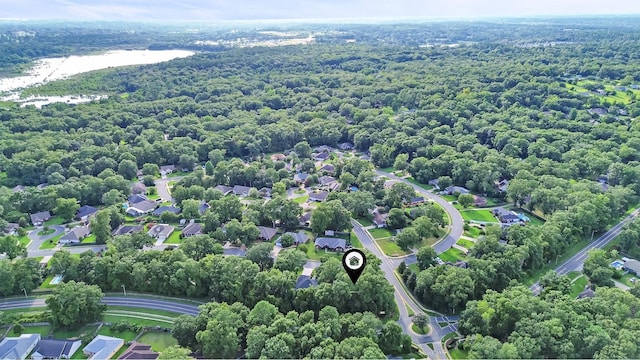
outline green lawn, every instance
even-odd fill
[[[103,321],[108,322],[113,324],[122,321],[126,321],[131,324],[138,324],[144,326],[150,326],[171,327],[171,323],[163,321],[152,319],[145,319],[132,316],[137,316],[144,317],[145,315],[143,311],[142,311],[137,315],[122,314],[112,315],[108,314],[103,316]]]
[[[26,247],[31,241],[27,235],[25,235],[17,238],[19,243],[22,245],[24,245]]]
[[[391,167],[380,168],[380,170],[387,173],[391,173],[395,171],[395,168],[393,166],[389,166]]]
[[[459,359],[467,359],[468,357],[468,351],[466,350],[462,350],[457,347],[453,348],[454,349],[449,350],[449,355],[450,353],[451,358],[456,360]]]
[[[308,195],[304,195],[293,199],[294,202],[300,204],[304,203],[308,200],[309,196]]]
[[[370,219],[363,217],[358,217],[360,218],[356,218],[356,219],[361,225],[365,227],[373,225],[372,221]]]
[[[478,238],[481,235],[482,231],[481,229],[473,226],[470,226],[469,229],[464,231],[464,235],[470,237],[474,238]]]
[[[638,281],[638,277],[633,274],[625,274],[622,278],[617,281],[619,281],[624,284],[628,286],[633,287],[635,284],[629,280],[634,279],[636,279],[636,284]]]
[[[412,329],[415,333],[420,334],[426,334],[423,330],[416,325],[414,324],[412,324]]]
[[[46,227],[47,226],[56,225],[61,225],[65,223],[65,220],[61,217],[55,216],[57,217],[53,217],[49,220],[44,223]]]
[[[162,243],[167,244],[180,244],[182,239],[180,237],[181,231],[176,230]]]
[[[600,87],[607,91],[615,91],[614,85],[607,84],[603,84],[599,82],[591,80],[581,80],[576,82],[576,85],[565,83],[565,87],[572,93],[579,93],[589,91],[582,86],[590,84],[596,84]],[[594,94],[590,96],[596,96],[603,101],[607,101],[611,103],[628,104],[631,102],[631,98],[629,94],[624,91],[616,91],[616,94],[602,96]],[[632,89],[628,89],[638,96],[640,95],[640,91]]]
[[[82,244],[87,244],[94,243],[96,242],[96,238],[95,234],[92,234],[88,236],[81,241]]]
[[[45,229],[41,230],[36,234],[39,236],[44,236],[52,234],[55,232],[55,229],[49,228],[50,229]]]
[[[492,215],[490,210],[465,210],[460,212],[463,219],[470,221],[472,220],[476,221],[489,222],[497,222],[497,219]]]
[[[53,332],[54,337],[60,339],[72,339],[80,337],[84,335],[94,335],[98,325],[86,325],[77,330],[59,329],[55,329]]]
[[[322,249],[318,249],[314,246],[313,242],[309,242],[308,245],[308,249],[306,253],[308,259],[313,260],[320,260],[324,257],[332,257],[341,260],[343,254],[329,251]]]
[[[408,267],[411,271],[415,273],[419,273],[420,271],[419,267],[417,263],[413,263],[413,264],[408,265]]]
[[[125,340],[125,342],[130,341],[132,341],[137,335],[138,334],[134,332],[129,330],[122,332],[120,332],[112,331],[111,326],[102,326],[98,332],[99,335],[103,335],[107,336],[116,337]]]
[[[51,332],[52,328],[48,325],[44,325],[46,326],[25,326],[25,329],[23,333],[28,334],[39,334],[43,337],[44,337],[48,336]]]
[[[177,341],[170,333],[152,332],[145,332],[138,340],[139,342],[150,345],[154,351],[160,352],[170,346],[177,345]]]
[[[106,311],[120,311],[137,312],[141,314],[147,314],[164,316],[173,317],[177,317],[182,314],[174,312],[163,310],[151,309],[135,307],[121,306],[108,306]]]
[[[376,241],[384,253],[388,256],[400,256],[405,255],[408,253],[407,252],[400,248],[396,243],[391,241],[388,239],[377,239]]]
[[[454,248],[450,248],[450,249],[444,252],[439,255],[440,259],[446,262],[451,262],[455,263],[456,261],[461,260],[465,257],[465,254],[460,250]]]
[[[353,231],[350,236],[350,243],[353,248],[362,249],[363,249],[363,247],[360,241]]]
[[[430,190],[434,188],[432,185],[424,184],[421,183],[416,180],[412,177],[409,177],[405,178],[407,181],[424,189],[425,190]]]
[[[457,196],[451,195],[438,195],[449,202],[457,201]]]
[[[582,274],[582,273],[578,271],[571,271],[573,272],[569,272],[566,276],[571,280],[575,279],[583,275]]]
[[[57,244],[57,240],[54,236],[54,238],[44,241],[39,248],[41,250],[50,249],[54,248]],[[59,240],[59,237],[58,238]]]
[[[376,228],[368,230],[371,236],[375,239],[387,238],[393,236],[392,232],[389,230],[385,228]]]
[[[456,244],[465,248],[469,250],[475,246],[475,243],[472,241],[464,239],[459,239],[456,243]]]
[[[55,275],[51,274],[44,278],[42,285],[40,285],[39,289],[50,289],[55,287],[57,285],[53,285],[49,284],[51,280],[52,280],[54,276]]]
[[[303,189],[298,189],[293,191],[295,195],[296,194],[304,194],[307,192]]]
[[[585,288],[588,282],[588,280],[586,276],[579,276],[571,285],[571,294],[572,298],[576,298]]]

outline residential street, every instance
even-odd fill
[[[37,250],[44,242],[61,234],[65,231],[65,227],[61,225],[52,225],[48,227],[55,230],[55,232],[51,234],[42,236],[37,235],[39,231],[43,231],[43,227],[39,227],[29,232],[28,236],[31,241],[31,243],[28,249],[33,249]]]
[[[565,275],[573,271],[578,271],[582,270],[584,262],[588,257],[588,251],[592,249],[600,249],[604,247],[617,237],[627,223],[631,221],[640,211],[640,210],[636,210],[631,214],[624,218],[617,224],[594,241],[581,250],[568,260],[556,267],[555,271],[561,275]],[[541,288],[538,281],[530,287],[534,294],[537,295],[541,292]]]

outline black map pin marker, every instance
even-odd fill
[[[362,251],[355,249],[351,249],[346,252],[343,257],[342,262],[345,269],[354,284],[356,283],[359,277],[363,271],[365,267],[366,263],[366,259],[365,255]]]

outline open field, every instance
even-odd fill
[[[361,217],[355,219],[359,222],[359,223],[365,227],[373,225],[372,221],[367,218]]]
[[[154,351],[160,352],[170,346],[177,345],[177,341],[170,333],[158,332],[146,332],[140,337],[138,341],[142,343],[150,345]]]
[[[475,243],[472,241],[464,239],[459,239],[456,243],[456,244],[465,248],[469,250],[470,249],[475,246]]]
[[[47,226],[56,225],[61,225],[65,223],[65,221],[62,217],[56,216],[57,217],[53,217],[49,220],[44,223],[46,227]]]
[[[439,255],[440,259],[446,262],[453,262],[455,263],[456,261],[464,259],[465,255],[462,251],[454,248],[450,248],[450,249],[444,252]]]
[[[293,201],[299,204],[305,203],[309,198],[308,194],[303,196],[297,197],[293,199]]]
[[[181,231],[176,230],[162,243],[167,244],[180,244],[182,239],[180,237]]]
[[[369,232],[371,236],[375,239],[380,239],[392,237],[393,235],[391,231],[385,228],[377,228],[373,229],[370,229]]]
[[[498,220],[492,215],[490,210],[465,210],[460,211],[462,218],[469,221],[475,220],[473,221],[492,222],[498,222]]]
[[[391,241],[388,239],[377,239],[376,242],[387,256],[400,256],[405,255],[408,253],[407,252],[400,248],[396,243]]]

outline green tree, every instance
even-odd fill
[[[160,352],[158,359],[161,360],[187,360],[194,359],[190,356],[191,350],[176,345],[165,348],[165,349]]]
[[[420,270],[424,270],[430,267],[438,265],[436,260],[437,254],[432,247],[425,246],[420,248],[417,254],[417,263]]]
[[[401,209],[397,208],[393,208],[389,210],[389,215],[386,222],[388,228],[393,229],[399,229],[403,228],[407,226],[408,220],[406,213]]]
[[[409,164],[408,163],[409,155],[404,153],[400,154],[398,154],[395,159],[393,166],[396,170],[403,171],[407,169]]]
[[[118,174],[119,174],[126,179],[130,180],[136,178],[136,174],[138,169],[137,165],[134,161],[126,159],[125,159],[121,161],[120,162],[118,166]]]
[[[311,150],[310,144],[305,141],[303,141],[298,143],[294,145],[294,150],[300,159],[305,159],[310,158],[312,149]]]
[[[415,325],[423,331],[424,331],[425,327],[429,324],[429,320],[428,316],[422,313],[418,313],[412,317],[412,320]]]
[[[156,176],[160,173],[159,168],[157,164],[149,163],[144,163],[142,169],[142,174],[146,176]]]
[[[7,258],[11,260],[15,259],[17,257],[22,255],[26,256],[26,247],[23,243],[19,242],[15,236],[7,236],[3,237],[0,237],[0,254],[6,254]]]
[[[280,252],[275,263],[274,268],[278,269],[282,271],[288,271],[297,272],[301,271],[306,262],[306,256],[303,252],[293,249],[291,250],[286,250]]]
[[[99,287],[94,285],[88,285],[83,282],[76,282],[72,280],[66,283],[61,283],[56,286],[51,296],[46,299],[47,308],[51,313],[51,321],[56,326],[74,329],[88,323],[92,323],[101,319],[103,314],[106,309],[106,305],[101,304],[103,294]]]
[[[273,249],[273,243],[261,243],[256,245],[255,245],[248,250],[246,254],[246,258],[252,261],[257,264],[260,268],[260,270],[265,270],[271,268],[273,265],[274,261],[271,253]]]
[[[405,228],[400,234],[395,237],[396,243],[403,249],[407,250],[411,248],[420,242],[420,238],[417,232],[414,228]]]
[[[473,195],[469,194],[460,194],[457,200],[460,205],[464,207],[462,208],[467,208],[473,204],[474,200]]]
[[[77,199],[73,198],[57,198],[56,201],[56,205],[54,210],[55,214],[63,218],[67,222],[74,218],[77,211],[80,207],[77,201]]]
[[[96,237],[96,244],[105,244],[111,235],[110,216],[109,212],[105,210],[100,210],[96,215],[91,221],[91,228],[92,232]]]
[[[319,204],[315,211],[312,212],[311,221],[311,228],[314,233],[319,234],[324,233],[326,229],[340,231],[348,229],[350,226],[350,216],[348,211],[342,204],[341,200],[332,200]]]
[[[199,212],[200,204],[201,204],[200,200],[191,199],[187,199],[182,201],[182,213],[185,219],[194,219],[199,217],[200,216]]]

